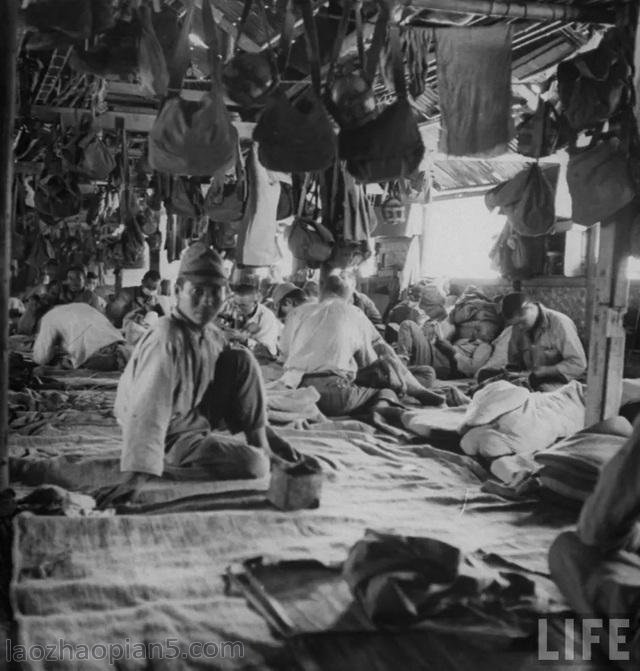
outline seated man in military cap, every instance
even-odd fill
[[[176,304],[171,314],[161,318],[139,341],[120,380],[115,405],[115,414],[123,430],[123,447],[120,469],[126,474],[122,482],[98,500],[100,506],[134,500],[144,483],[154,476],[164,475],[180,479],[206,478],[219,480],[261,478],[269,472],[272,448],[287,459],[295,458],[295,452],[267,428],[265,393],[260,369],[253,355],[244,347],[228,345],[222,334],[213,323],[224,301],[227,282],[221,257],[202,243],[196,243],[184,251],[175,288]],[[245,443],[212,433],[223,422],[232,433],[244,432]]]

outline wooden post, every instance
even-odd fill
[[[633,203],[614,214],[616,215],[601,225],[599,251],[592,291],[593,301],[593,319],[590,330],[589,349],[589,365],[587,381],[586,416],[587,426],[618,414],[622,393],[622,382],[624,363],[625,333],[622,321],[627,308],[629,285],[626,273],[629,245],[629,230],[635,214],[635,207]]]
[[[591,326],[593,322],[594,316],[596,280],[600,224],[596,224],[587,229],[586,234],[586,241],[585,260],[586,258],[585,271],[587,286],[585,320],[587,343],[585,344],[589,347],[591,340]]]
[[[13,208],[12,200],[13,184],[13,132],[15,112],[17,67],[17,1],[8,0],[0,3],[0,107],[3,111],[0,127],[0,316],[0,492],[9,486],[8,453],[8,392],[9,358],[8,342],[9,332],[9,311],[12,220]]]

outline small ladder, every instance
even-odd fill
[[[68,60],[72,50],[72,46],[65,50],[56,49],[53,53],[46,72],[44,76],[41,84],[34,100],[34,105],[42,105],[46,104],[59,78],[62,71]]]

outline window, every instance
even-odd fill
[[[506,217],[490,213],[485,206],[483,195],[431,202],[427,208],[427,220],[425,230],[422,265],[422,275],[433,276],[481,279],[493,279],[499,277],[499,273],[491,267],[489,253],[506,222]]]

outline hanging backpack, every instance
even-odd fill
[[[237,132],[232,124],[221,93],[219,67],[217,63],[217,28],[214,22],[210,4],[207,0],[201,4],[205,39],[208,45],[211,64],[211,90],[203,95],[201,101],[187,101],[174,93],[166,98],[149,134],[148,147],[149,166],[158,171],[176,175],[210,176],[220,171],[229,169],[236,160]],[[176,92],[180,91],[183,77],[189,61],[189,34],[194,12],[194,2],[190,0],[170,69],[170,89]]]
[[[310,0],[301,0],[306,36],[307,51],[311,72],[312,86],[293,105],[284,93],[278,92],[270,96],[253,132],[253,139],[259,143],[259,160],[269,170],[284,172],[311,172],[325,169],[333,162],[336,152],[336,139],[331,122],[321,100],[321,88],[318,37]]]
[[[524,117],[522,121],[517,128],[517,152],[522,155],[535,158],[539,158],[553,154],[559,146],[559,116],[552,103],[540,99],[535,112]]]
[[[279,77],[275,59],[269,47],[269,36],[267,33],[267,53],[236,53],[225,65],[222,72],[222,80],[228,95],[232,100],[244,108],[260,107],[264,105],[268,97],[278,85]],[[236,49],[240,46],[241,36],[243,35],[253,2],[253,0],[245,0],[242,14],[235,41]],[[266,31],[269,25],[266,14],[263,0],[258,0],[257,4],[262,25]]]
[[[339,156],[346,161],[348,171],[360,182],[366,183],[391,181],[412,174],[419,166],[424,155],[425,149],[416,120],[407,99],[403,64],[397,27],[393,25],[390,29],[391,49],[395,84],[398,100],[387,108],[373,120],[354,129],[341,129],[339,136]]]

